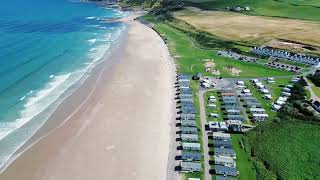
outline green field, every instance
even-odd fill
[[[222,10],[227,8],[225,7],[231,7],[240,6],[244,7],[248,6],[253,10],[245,13],[254,15],[267,16],[280,17],[298,19],[308,20],[315,21],[320,21],[319,10],[320,5],[320,1],[316,0],[185,0],[186,3],[193,2],[192,5],[208,10]]]
[[[280,96],[282,92],[282,88],[284,87],[278,87],[281,85],[285,85],[285,86],[293,83],[290,82],[291,78],[277,78],[276,77],[275,82],[276,83],[268,84],[268,88],[272,91],[272,99],[273,101],[277,100]]]
[[[242,139],[243,135],[239,134],[233,134],[232,137],[232,146],[236,153],[237,154],[236,165],[239,172],[239,176],[238,179],[241,180],[255,180],[256,178],[256,174],[254,166],[250,156],[245,150],[241,144],[242,144]]]
[[[205,75],[217,76],[226,77],[260,77],[279,76],[283,76],[292,75],[292,73],[284,71],[268,68],[260,64],[252,63],[248,63],[227,58],[222,57],[217,55],[215,50],[209,50],[198,47],[194,39],[189,36],[183,32],[179,30],[171,23],[154,21],[154,28],[166,41],[169,47],[170,54],[175,57],[177,65],[178,71],[180,73],[194,74],[200,72]],[[221,73],[219,75],[215,75],[207,72],[205,70],[204,64],[207,59],[213,60],[215,64],[214,69],[219,71]],[[240,72],[237,76],[229,69],[227,69],[228,66]],[[148,16],[144,19],[149,20],[154,20]]]

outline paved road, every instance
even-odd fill
[[[208,138],[207,132],[205,130],[205,126],[207,122],[206,117],[205,109],[205,105],[203,96],[206,91],[204,90],[200,90],[198,94],[199,101],[200,107],[200,117],[202,129],[202,134],[203,148],[204,160],[205,170],[204,168],[205,174],[205,180],[212,180],[211,175],[209,172],[211,168],[210,164],[209,163],[210,156],[209,155]]]
[[[313,100],[320,101],[320,99],[314,92],[312,88],[312,86],[315,86],[313,84],[308,81],[306,77],[304,77],[305,81],[309,84],[305,87],[309,90],[311,97],[309,97]]]

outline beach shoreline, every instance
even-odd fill
[[[97,169],[101,169],[101,165],[110,166],[108,156],[112,159],[114,155],[126,163],[114,150],[118,148],[113,144],[125,144],[128,142],[120,142],[128,138],[121,137],[111,145],[106,146],[103,140],[107,141],[113,133],[119,135],[120,132],[115,132],[107,125],[111,123],[117,124],[113,128],[120,126],[128,126],[123,123],[115,122],[106,122],[112,118],[113,113],[117,114],[119,119],[127,120],[128,116],[123,112],[112,112],[112,105],[109,101],[113,101],[122,105],[119,101],[131,101],[131,105],[128,111],[136,106],[134,100],[122,99],[127,97],[117,93],[118,89],[114,89],[115,83],[119,83],[124,91],[126,87],[139,94],[136,89],[140,91],[150,87],[140,87],[146,82],[141,83],[139,79],[145,76],[140,74],[147,68],[158,71],[165,80],[160,77],[148,77],[155,81],[157,88],[165,89],[165,94],[157,89],[153,87],[147,93],[147,99],[142,97],[146,95],[145,93],[138,96],[141,101],[140,107],[137,107],[138,112],[143,113],[144,109],[148,109],[147,105],[150,98],[154,98],[159,108],[149,108],[161,116],[161,121],[157,118],[153,118],[155,122],[148,122],[153,115],[147,112],[148,118],[142,119],[140,123],[138,117],[132,119],[137,120],[139,130],[131,130],[133,134],[138,131],[139,143],[150,142],[150,137],[147,140],[145,136],[149,136],[159,139],[159,143],[165,147],[154,145],[163,148],[161,152],[142,148],[150,159],[152,153],[158,152],[161,157],[155,157],[156,160],[162,160],[166,162],[156,166],[161,166],[156,174],[151,171],[146,173],[145,178],[139,171],[132,174],[123,174],[123,179],[135,177],[138,179],[163,179],[167,174],[167,165],[169,150],[169,142],[171,137],[169,137],[170,125],[175,118],[174,110],[174,90],[173,86],[174,82],[175,70],[174,64],[163,41],[155,32],[136,21],[130,20],[126,20],[128,25],[128,36],[123,38],[118,48],[112,54],[109,61],[99,65],[95,73],[87,79],[85,83],[61,104],[55,112],[46,123],[29,142],[16,153],[17,157],[0,176],[0,179],[58,179],[65,178],[70,179],[105,178],[101,176],[105,170],[98,173],[86,172],[80,176],[80,174],[74,174],[73,169],[80,173],[84,166],[77,164],[73,164],[72,160],[76,160],[84,163],[87,158],[79,159],[79,156],[88,155],[92,155],[94,160],[105,159],[106,162],[96,163]],[[158,46],[159,49],[155,49],[150,52],[145,52],[135,55],[135,51],[139,48],[138,44],[144,43],[145,33],[147,33],[153,46]],[[73,155],[74,149],[87,147],[85,143],[91,142],[88,136],[97,138],[100,142],[94,145],[98,147],[96,147],[77,152]],[[140,169],[149,168],[136,162],[130,162],[128,168]],[[133,74],[137,71],[132,71],[132,67],[138,70],[139,77],[135,77],[131,79],[127,76],[128,71]],[[123,79],[118,80],[119,73],[125,76],[127,82],[123,83]],[[145,64],[136,64],[135,58],[141,58]],[[127,146],[123,145],[119,150],[123,153],[131,150],[126,150]],[[149,97],[150,94],[157,94],[151,91],[155,91],[162,97]],[[104,117],[106,121],[96,120],[97,117]],[[109,176],[118,179],[111,171]],[[163,69],[167,72],[161,72],[155,67]],[[97,128],[101,134],[98,134],[93,127]],[[63,163],[67,158],[71,160],[67,163]],[[105,157],[96,157],[100,155],[106,154]],[[65,172],[64,168],[71,170],[72,171]],[[145,135],[142,131],[147,127]],[[115,110],[122,111],[118,106]],[[154,59],[153,55],[160,55]],[[148,64],[150,58],[154,60]],[[105,118],[107,113],[111,117]],[[147,158],[141,156],[139,160]],[[121,134],[126,132],[121,129]],[[146,49],[147,45],[141,45]],[[160,67],[154,65],[160,63]],[[115,96],[115,100],[109,99]],[[162,127],[160,131],[157,125]],[[124,54],[122,49],[126,49]],[[150,86],[154,86],[151,81]],[[87,98],[84,102],[82,98]],[[97,154],[92,154],[96,150]],[[144,123],[149,125],[143,126]],[[160,106],[168,106],[163,108]],[[66,119],[68,120],[61,124]],[[130,124],[134,126],[137,124]]]

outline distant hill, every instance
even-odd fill
[[[120,0],[121,4],[127,6],[139,6],[149,8],[153,8],[153,7],[158,5],[164,0]]]
[[[251,11],[246,13],[248,14],[264,16],[284,17],[285,18],[299,19],[316,21],[320,21],[320,15],[319,17],[320,7],[320,0],[183,0],[184,3],[188,5],[197,7],[206,10],[225,10],[228,8],[232,8],[240,6],[241,7],[250,7]]]

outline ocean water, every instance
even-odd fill
[[[58,105],[67,95],[63,94],[69,91],[71,92],[70,87],[77,87],[76,84],[81,84],[90,74],[91,69],[103,60],[104,55],[108,54],[126,28],[124,24],[118,23],[106,23],[105,19],[110,19],[124,16],[128,14],[117,10],[103,7],[99,7],[94,4],[82,3],[77,1],[59,0],[11,0],[1,2],[0,11],[0,166],[2,166],[10,157],[20,147],[45,123],[49,116]]]

